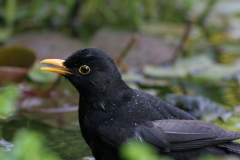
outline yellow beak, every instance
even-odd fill
[[[61,74],[63,75],[72,74],[72,70],[66,68],[63,64],[65,61],[66,60],[56,59],[46,59],[40,62],[41,63],[45,63],[52,64],[63,68],[59,68],[43,67],[39,69],[43,70],[48,71]]]

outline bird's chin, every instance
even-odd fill
[[[46,59],[40,62],[41,63],[45,63],[52,64],[63,68],[58,68],[46,67],[42,67],[41,70],[43,70],[51,72],[58,73],[62,75],[69,75],[73,74],[72,70],[65,67],[64,64],[65,60],[57,59]]]

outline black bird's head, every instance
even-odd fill
[[[126,84],[122,81],[121,76],[112,58],[104,52],[100,50],[92,48],[86,48],[77,51],[71,55],[65,60],[55,59],[47,59],[42,61],[41,63],[47,63],[56,65],[62,68],[49,68],[45,67],[40,69],[44,70],[57,73],[58,73],[66,77],[73,85],[79,92],[81,96],[92,97],[96,97],[99,99],[103,99],[117,94],[117,91],[121,92],[122,91],[129,88]]]

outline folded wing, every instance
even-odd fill
[[[154,121],[148,122],[142,125],[138,126],[137,133],[146,141],[160,148],[163,152],[176,151],[180,151],[189,150],[197,148],[219,144],[230,141],[240,138],[240,132],[224,130],[210,123],[194,120],[158,120]]]

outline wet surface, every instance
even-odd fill
[[[80,131],[68,130],[59,129],[54,127],[49,126],[43,123],[35,121],[36,120],[30,120],[22,116],[18,116],[9,121],[3,122],[0,123],[0,126],[2,134],[2,138],[9,142],[12,142],[13,138],[17,131],[24,128],[27,129],[41,133],[42,135],[43,136],[39,137],[44,143],[47,148],[48,151],[52,151],[59,155],[63,160],[75,160],[79,159],[80,160],[82,157],[91,156],[91,151],[87,144],[85,142],[82,136]]]

